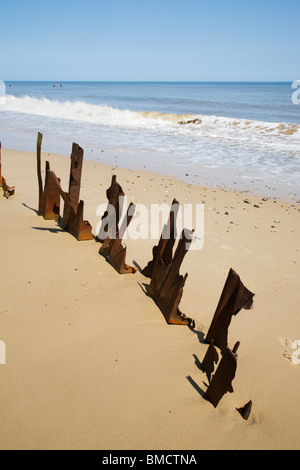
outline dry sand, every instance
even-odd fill
[[[6,345],[6,365],[0,365],[0,449],[200,450],[205,449],[300,449],[299,425],[300,419],[299,396],[300,367],[292,365],[283,353],[285,338],[300,340],[299,251],[300,218],[299,205],[272,199],[262,202],[262,197],[223,189],[193,186],[165,176],[115,168],[88,161],[84,163],[81,198],[85,201],[85,217],[95,229],[99,221],[95,211],[98,205],[106,202],[106,191],[115,173],[130,202],[154,203],[171,202],[175,196],[181,203],[205,203],[205,244],[203,250],[188,252],[181,271],[189,274],[180,307],[183,312],[196,320],[195,332],[187,327],[169,326],[155,304],[143,291],[143,285],[150,281],[139,273],[122,277],[97,253],[101,245],[95,241],[78,242],[55,223],[37,216],[38,194],[35,154],[2,150],[2,173],[10,186],[16,186],[16,195],[8,200],[0,198],[1,229],[0,338]],[[246,287],[255,293],[253,311],[242,310],[233,320],[229,332],[229,347],[240,341],[237,376],[233,383],[234,393],[225,396],[216,410],[203,396],[207,386],[207,377],[198,367],[208,349],[202,340],[209,327],[230,268],[237,271]],[[127,263],[135,262],[143,268],[151,258],[154,240],[127,240]],[[55,155],[42,155],[50,160],[52,169],[62,180],[62,185],[67,191],[70,159]],[[253,410],[249,420],[245,422],[236,410],[249,401],[253,400]]]

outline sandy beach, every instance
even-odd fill
[[[189,273],[180,307],[185,314],[195,320],[195,328],[168,325],[152,299],[145,295],[144,288],[150,281],[138,271],[135,275],[121,276],[97,253],[101,245],[95,241],[79,242],[55,222],[38,217],[38,188],[36,170],[36,154],[2,149],[2,172],[9,185],[17,188],[11,199],[0,198],[1,229],[0,338],[6,345],[6,365],[0,365],[0,449],[95,449],[106,450],[299,449],[299,381],[300,367],[292,364],[288,357],[294,352],[290,343],[300,340],[299,289],[300,247],[300,204],[226,188],[193,185],[167,176],[146,172],[122,169],[85,160],[83,171],[81,197],[85,203],[85,217],[95,230],[100,219],[96,214],[97,206],[107,203],[106,194],[112,175],[116,175],[130,202],[170,204],[175,197],[181,204],[205,204],[205,241],[203,250],[188,252],[182,267],[182,274]],[[216,409],[203,397],[208,385],[206,374],[198,367],[208,350],[203,338],[208,331],[230,268],[238,273],[246,287],[255,293],[253,311],[242,310],[233,320],[229,332],[229,344],[231,348],[240,340],[237,375],[233,383],[234,393],[226,395]],[[127,239],[127,262],[143,268],[151,259],[155,241]],[[46,158],[67,191],[70,163],[69,156],[43,154],[43,169]],[[251,400],[254,404],[249,420],[245,422],[236,410]]]

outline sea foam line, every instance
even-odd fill
[[[299,150],[300,138],[300,125],[285,122],[277,123],[225,117],[188,114],[163,113],[152,111],[140,112],[126,109],[122,110],[105,105],[90,104],[83,101],[69,101],[61,102],[44,98],[36,98],[25,96],[20,98],[7,94],[5,103],[0,105],[0,110],[4,111],[42,116],[59,119],[86,122],[92,124],[104,126],[113,126],[130,129],[146,129],[158,131],[170,131],[182,135],[190,135],[206,137],[238,140],[252,140],[258,144],[271,145],[278,143],[291,145],[290,150]]]

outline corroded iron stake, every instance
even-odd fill
[[[2,187],[4,195],[5,198],[7,199],[15,194],[15,188],[13,187],[9,187],[6,182],[5,178],[2,176],[2,172],[1,167],[2,169],[1,158],[1,141],[0,143],[0,187]]]
[[[233,393],[234,391],[232,385],[232,383],[235,377],[237,368],[237,358],[238,360],[237,351],[240,345],[240,344],[238,341],[232,351],[228,348],[225,349],[222,354],[222,358],[217,370],[211,381],[211,382],[204,396],[217,408],[220,401],[226,393]]]
[[[103,243],[106,237],[103,237],[104,233],[106,236],[109,228],[109,223],[108,225],[107,219],[109,215],[109,211],[113,208],[116,215],[121,213],[122,209],[120,206],[120,201],[121,197],[125,197],[125,193],[124,193],[122,188],[117,181],[116,175],[112,176],[111,186],[107,189],[106,194],[108,201],[108,205],[107,209],[102,218],[102,226],[99,231],[100,237],[97,237],[97,241]],[[110,218],[110,225],[115,222]],[[119,218],[118,221],[119,223]]]
[[[60,183],[60,181],[56,176],[54,172],[50,171],[49,174],[57,188],[65,204],[65,208],[67,208],[64,213],[67,214],[65,221],[64,229],[68,230],[78,241],[84,241],[93,239],[92,228],[88,221],[83,221],[84,206],[84,202],[80,201],[78,206],[75,210],[71,201],[70,195],[62,190]]]
[[[168,222],[165,226],[158,245],[153,248],[153,258],[143,270],[142,273],[145,276],[151,279],[153,274],[154,267],[156,263],[157,259],[161,258],[165,266],[171,263],[173,255],[173,249],[175,244],[176,238],[175,232],[176,230],[176,222],[179,209],[180,206],[178,201],[174,198],[172,205]]]
[[[181,265],[192,240],[192,233],[187,239],[185,230],[184,229],[175,254],[173,258],[173,251],[176,240],[176,222],[180,204],[175,198],[172,204],[168,222],[164,228],[158,245],[153,248],[153,258],[143,270],[142,274],[152,280],[148,288],[147,294],[155,301],[162,312],[168,324],[185,325],[189,325],[193,324],[193,320],[186,317],[179,311],[179,306],[183,293],[183,289],[188,276],[187,273],[184,277],[179,274]]]
[[[45,179],[45,185],[43,186],[42,174],[41,169],[41,148],[43,136],[41,133],[38,133],[37,144],[37,169],[39,192],[39,205],[38,214],[46,220],[58,220],[60,216],[60,194],[55,184],[50,176],[50,163],[46,160]]]
[[[213,341],[215,346],[218,346],[222,351],[226,350],[228,343],[228,330],[233,316],[235,316],[243,309],[250,310],[253,306],[253,300],[254,294],[245,287],[237,273],[231,268],[217,308],[213,319],[205,340],[209,344]]]
[[[209,382],[211,381],[211,377],[215,369],[215,364],[217,364],[219,360],[219,356],[217,350],[214,346],[213,341],[212,341],[203,360],[201,364],[201,366],[206,373],[208,378]]]
[[[77,213],[77,211],[80,199],[81,180],[82,176],[83,162],[84,151],[77,143],[73,143],[71,158],[70,173],[69,182],[68,199],[68,203],[65,202],[63,215],[62,226],[63,228],[68,229],[70,222],[70,216],[72,219],[70,203],[72,207],[74,212]]]
[[[128,208],[127,213],[121,228],[120,228],[121,204],[121,197],[124,197],[125,195],[115,176],[113,176],[110,188],[107,189],[108,206],[107,210],[102,218],[102,227],[100,231],[101,237],[97,239],[101,242],[102,234],[106,233],[107,235],[99,251],[99,252],[116,270],[120,274],[136,274],[137,268],[126,265],[126,256],[127,248],[122,243],[122,234],[124,234],[134,216],[135,206],[132,202]]]

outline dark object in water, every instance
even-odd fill
[[[194,321],[190,318],[188,318],[179,310],[179,306],[183,293],[183,289],[185,285],[188,275],[183,276],[179,274],[181,265],[192,241],[192,232],[186,235],[187,230],[183,230],[181,238],[179,241],[174,257],[173,258],[171,252],[168,257],[157,255],[152,274],[151,282],[148,288],[147,294],[155,301],[162,312],[168,324],[183,325],[194,325]]]
[[[60,184],[60,180],[56,177],[55,173],[49,170],[49,173],[56,185],[65,204],[62,222],[62,228],[68,231],[79,241],[93,240],[92,228],[88,221],[83,221],[84,207],[84,202],[80,198],[81,179],[83,162],[83,150],[79,145],[74,143],[73,145],[71,157],[71,164],[69,186],[69,192],[67,193],[63,191]]]
[[[201,365],[204,371],[206,372],[209,382],[211,381],[211,377],[215,369],[215,364],[217,364],[219,360],[219,356],[217,351],[212,341],[202,362]]]
[[[216,311],[212,323],[205,339],[205,341],[210,344],[214,340],[214,345],[218,347],[223,351],[228,347],[228,330],[233,316],[237,316],[241,309],[251,310],[253,306],[253,298],[255,294],[251,292],[244,286],[236,272],[232,268],[230,271],[224,288]]]
[[[227,347],[222,353],[222,358],[220,363],[217,369],[205,394],[205,397],[217,408],[220,401],[226,393],[233,393],[232,383],[235,377],[237,368],[237,351],[240,345],[239,341],[232,351]]]
[[[41,133],[38,133],[37,144],[37,169],[39,192],[39,204],[38,215],[44,217],[45,220],[58,220],[60,216],[60,194],[58,188],[53,180],[50,175],[50,164],[47,160],[46,164],[45,177],[45,185],[43,186],[41,167],[41,147],[43,136]]]
[[[15,188],[13,187],[9,187],[6,182],[5,178],[2,176],[1,165],[1,141],[0,144],[0,187],[2,187],[4,195],[5,198],[7,199],[15,194]]]
[[[248,403],[243,407],[238,409],[238,408],[236,409],[240,414],[243,418],[243,419],[247,421],[249,418],[252,410],[252,406],[253,404],[251,400],[249,403]]]

